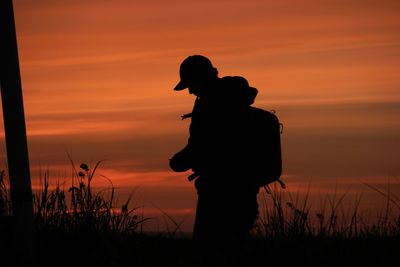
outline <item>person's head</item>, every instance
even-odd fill
[[[209,85],[218,78],[218,73],[217,69],[213,66],[211,62],[207,57],[199,55],[188,56],[181,64],[180,67],[180,82],[175,86],[174,91],[180,91],[188,88],[190,93],[198,96],[202,95]]]

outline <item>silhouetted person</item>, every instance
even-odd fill
[[[257,89],[250,87],[246,79],[238,76],[219,78],[217,69],[213,67],[209,59],[203,56],[196,55],[185,58],[180,67],[180,76],[181,80],[173,90],[179,91],[188,88],[190,94],[194,94],[196,98],[192,113],[184,115],[183,118],[191,118],[190,135],[186,147],[174,155],[170,161],[170,167],[175,171],[181,172],[192,169],[193,173],[188,180],[196,179],[195,184],[198,194],[198,198],[193,235],[193,239],[200,249],[206,249],[214,247],[218,252],[224,254],[224,250],[232,250],[231,257],[249,236],[249,232],[253,227],[258,215],[257,195],[261,183],[257,181],[263,168],[268,167],[263,156],[265,145],[258,143],[260,139],[257,135],[265,132],[262,125],[255,124],[258,114],[268,112],[251,107],[257,94]]]

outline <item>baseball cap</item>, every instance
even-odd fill
[[[180,91],[188,88],[188,82],[193,81],[200,80],[210,75],[215,70],[211,62],[207,57],[200,55],[193,55],[188,57],[181,63],[180,68],[180,82],[175,86],[174,91]]]

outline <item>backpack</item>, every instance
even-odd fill
[[[251,174],[250,176],[259,187],[264,187],[268,194],[270,191],[269,183],[278,182],[282,188],[286,188],[284,182],[280,179],[282,172],[281,134],[282,132],[283,126],[280,122],[274,111],[269,112],[260,108],[250,107],[250,114],[249,118],[251,126],[250,129],[251,146],[253,146],[251,149],[251,160],[253,161],[251,164]]]
[[[225,165],[237,167],[231,169],[240,177],[246,177],[246,184],[251,184],[259,188],[263,186],[267,193],[271,191],[269,185],[274,182],[278,182],[282,188],[286,188],[284,182],[280,179],[282,172],[282,166],[281,143],[280,137],[282,130],[282,126],[274,111],[270,112],[262,109],[250,106],[241,123],[235,126],[239,127],[241,133],[240,138],[244,140],[242,149],[235,147],[240,151],[239,155],[232,155],[235,159],[239,156],[241,156],[238,162],[231,159],[226,159]],[[179,162],[182,169],[179,171],[185,171],[189,169],[189,164],[183,164],[190,161],[189,145],[174,156],[176,162]],[[188,177],[189,182],[196,179],[200,174],[194,173]],[[174,171],[178,171],[177,166]]]
[[[270,112],[260,108],[249,106],[247,110],[231,130],[238,132],[237,136],[242,141],[240,147],[237,147],[233,138],[228,138],[228,147],[225,143],[225,148],[229,147],[231,153],[224,153],[225,157],[221,158],[214,171],[220,170],[222,166],[229,166],[230,172],[229,176],[244,177],[245,181],[241,180],[237,180],[238,184],[243,183],[259,188],[264,187],[267,192],[270,192],[269,183],[278,182],[283,189],[286,186],[280,178],[282,171],[281,140],[280,141],[281,129],[281,124],[274,111]],[[192,148],[189,143],[186,147],[174,155],[170,160],[169,164],[172,169],[177,172],[183,172],[188,170],[193,167],[194,163],[192,153]],[[201,174],[195,171],[188,178],[189,181],[195,180]],[[182,115],[182,119],[191,118],[193,113]]]

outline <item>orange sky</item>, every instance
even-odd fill
[[[116,186],[128,189],[141,185],[143,201],[179,213],[193,211],[195,195],[192,185],[186,182],[185,174],[174,174],[168,168],[167,159],[185,144],[188,133],[188,121],[181,122],[179,116],[190,111],[194,98],[185,92],[175,93],[172,89],[178,81],[179,64],[187,55],[202,54],[210,57],[221,75],[240,75],[246,77],[251,85],[259,89],[259,95],[254,106],[277,110],[277,114],[285,126],[283,136],[284,175],[289,186],[311,181],[314,185],[323,184],[328,188],[337,180],[339,184],[358,183],[365,180],[376,183],[386,183],[388,178],[400,182],[400,74],[400,2],[396,0],[301,0],[203,1],[159,0],[137,1],[120,0],[106,1],[73,0],[65,1],[39,0],[14,0],[31,163],[33,179],[37,179],[38,170],[49,168],[53,177],[69,175],[70,171],[66,150],[70,153],[76,162],[94,163],[98,160],[107,159],[100,172],[111,178]],[[0,156],[5,157],[4,138]]]

